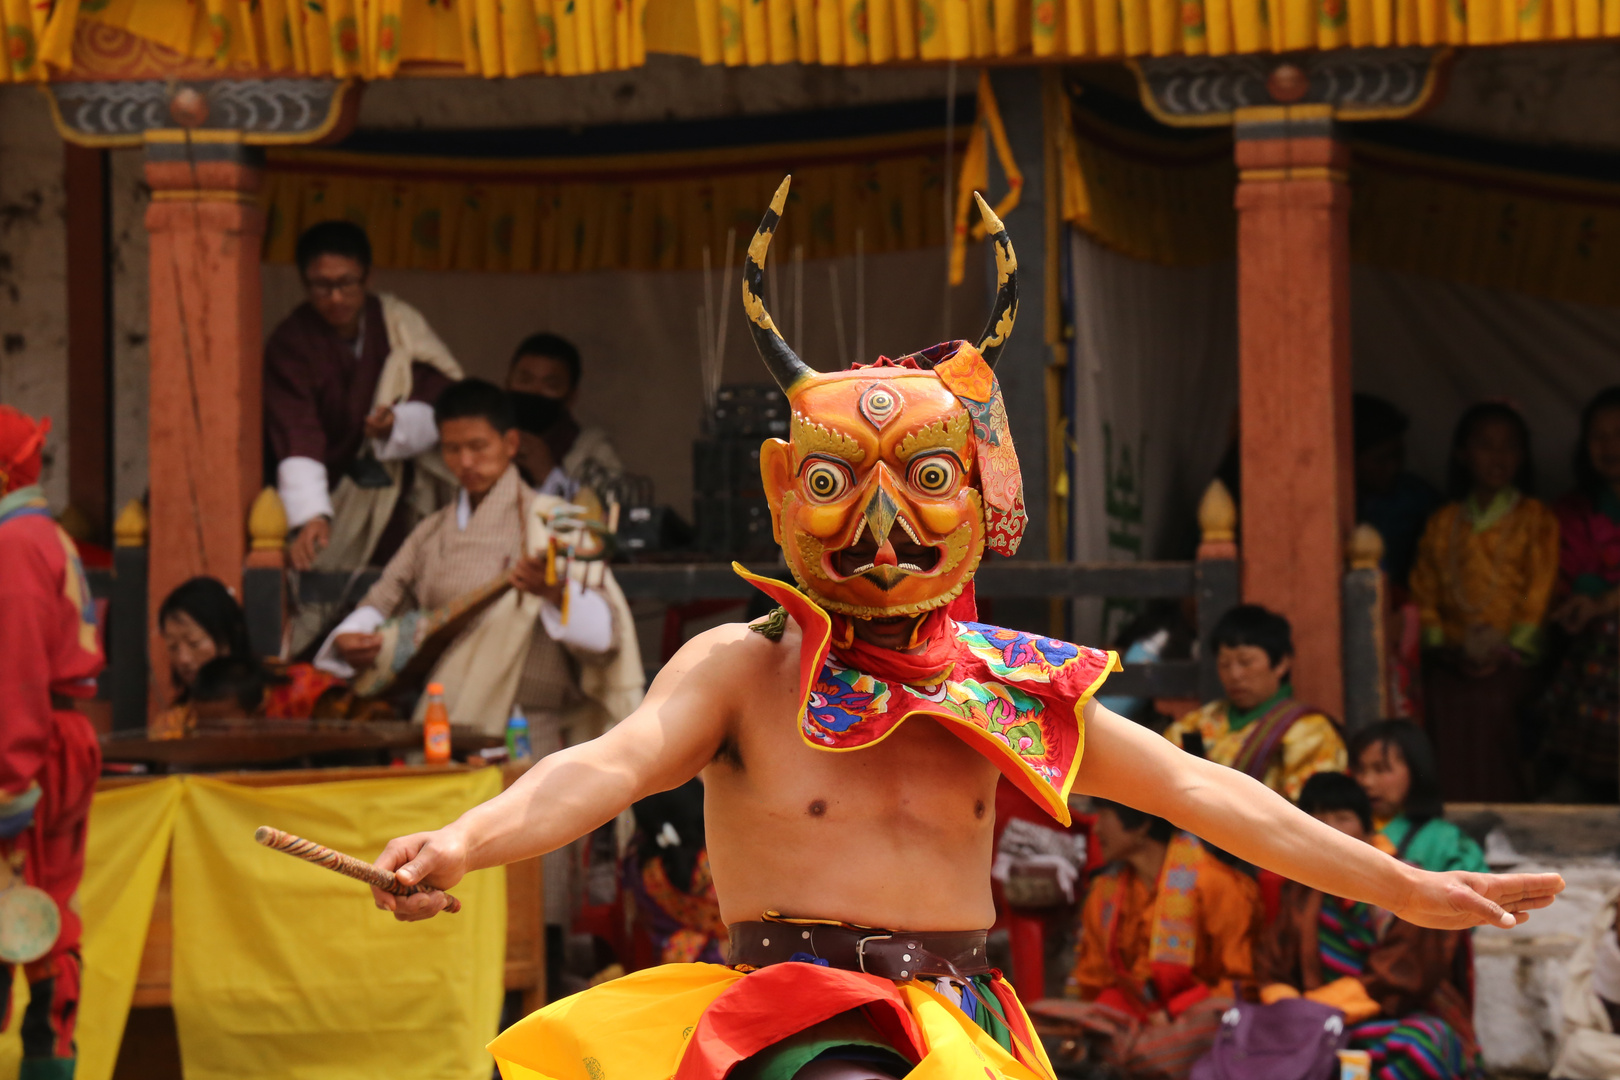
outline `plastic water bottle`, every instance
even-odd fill
[[[424,751],[427,764],[443,764],[449,762],[451,755],[451,729],[446,708],[442,700],[443,688],[441,684],[433,683],[427,687],[428,701],[424,716]]]
[[[529,723],[521,707],[515,705],[505,728],[505,739],[508,758],[513,761],[525,761],[531,759],[532,753],[529,737]]]

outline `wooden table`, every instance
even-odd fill
[[[544,897],[541,860],[535,858],[507,866],[507,942],[504,986],[509,991],[521,991],[524,1015],[545,1004],[545,964]],[[170,875],[166,865],[156,897],[131,1007],[166,1007],[170,1006],[173,931]],[[257,787],[286,786],[465,771],[470,767],[455,764],[442,766],[381,767],[214,773],[211,779]],[[128,786],[158,778],[123,777],[103,779],[97,790]],[[502,766],[504,790],[529,767],[525,764]]]

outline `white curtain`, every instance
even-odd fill
[[[1069,283],[1075,331],[1071,354],[1075,443],[1072,474],[1071,557],[1078,562],[1133,561],[1189,556],[1196,541],[1196,506],[1233,434],[1237,399],[1237,340],[1235,275],[1232,263],[1193,268],[1166,267],[1129,258],[1102,248],[1083,233],[1070,229]],[[1087,599],[1076,604],[1074,631],[1080,641],[1102,645],[1132,614],[1128,607]]]
[[[1452,428],[1464,408],[1484,399],[1506,399],[1521,410],[1530,426],[1539,495],[1552,500],[1571,486],[1571,464],[1582,406],[1599,388],[1620,382],[1620,309],[1559,302],[1357,265],[1352,274],[1352,330],[1355,389],[1388,398],[1413,419],[1407,442],[1409,467],[1440,488],[1445,481]]]

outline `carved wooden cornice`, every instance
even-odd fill
[[[1312,113],[1343,121],[1399,119],[1420,111],[1434,100],[1450,50],[1445,48],[1405,47],[1345,49],[1290,54],[1144,58],[1131,62],[1144,106],[1161,122],[1175,126],[1213,126],[1231,124],[1242,114],[1279,107],[1318,106]]]

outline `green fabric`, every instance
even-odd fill
[[[1540,628],[1533,624],[1515,624],[1509,632],[1508,641],[1511,646],[1529,660],[1534,660],[1540,655],[1541,635]]]
[[[1472,492],[1464,501],[1464,509],[1475,533],[1485,532],[1508,514],[1517,505],[1521,494],[1511,485],[1498,491],[1487,507],[1480,508]]]
[[[993,976],[979,975],[968,980],[981,999],[971,1011],[965,1009],[978,1026],[1009,1054],[1015,1054],[1010,1030],[999,1015],[1001,1005],[993,990]],[[989,1002],[989,1009],[985,1006],[984,1002]]]
[[[1438,872],[1457,870],[1485,873],[1491,872],[1479,845],[1456,825],[1443,819],[1436,818],[1424,823],[1402,853],[1404,859],[1426,870]],[[1380,831],[1399,850],[1412,828],[1410,820],[1402,814],[1391,821]]]
[[[1595,573],[1584,573],[1577,576],[1572,585],[1573,592],[1594,599],[1601,599],[1610,591],[1610,587],[1602,575]]]
[[[19,488],[0,499],[0,518],[17,509],[32,504],[46,505],[45,495],[42,487],[36,484]]]
[[[1443,628],[1436,626],[1422,628],[1421,635],[1421,644],[1425,647],[1436,648],[1445,644],[1444,632]]]
[[[1263,716],[1280,702],[1292,696],[1292,685],[1285,681],[1279,688],[1277,692],[1265,701],[1251,709],[1245,710],[1238,710],[1228,702],[1227,716],[1229,731],[1239,731]]]
[[[823,1055],[834,1056],[884,1065],[901,1076],[910,1071],[909,1063],[880,1038],[875,1028],[857,1010],[840,1014],[781,1041],[738,1067],[732,1073],[733,1080],[790,1080],[803,1068]]]
[[[75,1074],[76,1058],[23,1058],[21,1064],[18,1080],[73,1080]]]

